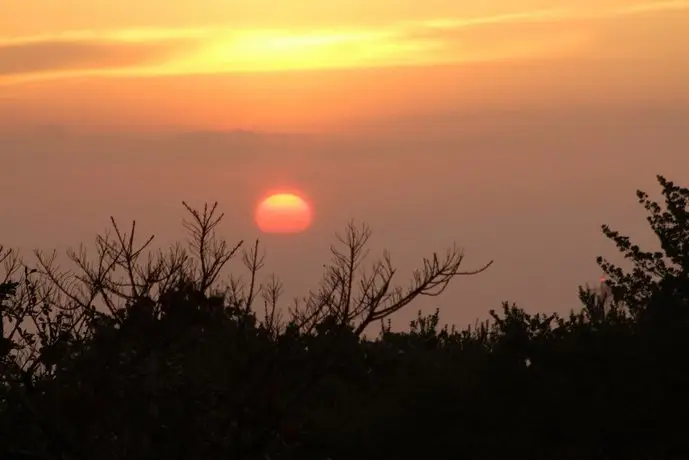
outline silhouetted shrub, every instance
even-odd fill
[[[0,287],[3,322],[0,426],[5,448],[53,458],[106,459],[194,458],[367,460],[384,458],[491,459],[522,457],[540,459],[675,459],[689,456],[685,427],[689,419],[689,240],[689,191],[659,177],[665,202],[664,207],[638,192],[661,246],[658,252],[645,252],[605,225],[603,231],[633,265],[630,272],[599,258],[613,295],[608,299],[580,287],[582,310],[566,315],[531,314],[508,302],[487,321],[463,330],[440,326],[439,311],[413,320],[407,332],[393,332],[388,318],[420,295],[437,295],[458,274],[462,254],[452,249],[445,258],[430,257],[407,289],[391,287],[394,271],[387,257],[373,263],[367,276],[359,272],[370,233],[366,227],[348,226],[317,290],[288,310],[279,306],[281,284],[274,278],[260,284],[256,275],[264,263],[256,245],[241,257],[251,276],[244,285],[234,278],[224,292],[217,289],[220,270],[240,251],[213,234],[219,220],[214,207],[191,210],[191,249],[177,247],[155,259],[142,259],[144,247],[134,245],[133,233],[123,234],[113,220],[114,236],[97,238],[96,261],[89,263],[85,252],[71,253],[81,273],[63,274],[41,253],[36,273],[26,270],[12,253],[3,252],[10,276]],[[361,336],[376,321],[382,321],[381,335],[371,341]]]

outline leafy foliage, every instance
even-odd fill
[[[36,271],[28,270],[12,250],[3,252],[8,277],[0,286],[3,321],[0,402],[0,432],[5,437],[3,458],[20,454],[66,459],[175,458],[302,459],[454,458],[485,459],[521,457],[552,459],[683,459],[689,452],[683,427],[689,413],[689,365],[684,357],[689,349],[688,190],[659,177],[666,204],[655,203],[642,191],[637,195],[661,244],[658,252],[646,252],[604,225],[603,232],[633,264],[630,272],[599,258],[613,291],[610,299],[580,287],[583,308],[566,316],[531,314],[508,302],[487,321],[463,330],[440,325],[439,311],[417,317],[406,332],[393,332],[390,317],[422,295],[439,295],[454,277],[483,271],[461,271],[462,253],[455,248],[424,260],[407,287],[394,287],[396,272],[387,254],[365,268],[370,230],[351,223],[333,248],[319,288],[286,309],[280,304],[281,284],[274,276],[258,280],[264,260],[257,242],[248,250],[226,243],[213,232],[220,219],[214,206],[198,211],[188,207],[191,245],[147,256],[148,243],[136,245],[134,224],[127,235],[112,220],[114,233],[97,238],[95,262],[82,250],[69,253],[79,270],[72,272],[59,271],[52,258],[38,252]],[[250,276],[231,279],[227,289],[217,289],[225,266],[239,257]],[[365,340],[363,332],[380,321],[380,337]]]

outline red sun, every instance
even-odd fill
[[[267,233],[298,233],[306,230],[312,224],[312,211],[311,207],[305,198],[295,193],[277,193],[269,195],[260,202],[256,208],[255,217],[257,225],[262,232]]]

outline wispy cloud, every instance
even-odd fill
[[[67,30],[59,33],[14,37],[0,36],[0,45],[13,45],[48,42],[85,42],[102,41],[132,43],[132,44],[156,41],[160,42],[186,40],[199,39],[208,35],[209,31],[205,29],[191,28],[166,29],[162,28],[142,28],[140,29],[106,30]]]
[[[666,11],[668,12],[673,11],[686,11],[689,7],[689,1],[685,0],[670,0],[666,1],[656,1],[631,5],[619,8],[614,12],[618,15],[633,14],[642,14],[651,12]]]
[[[408,65],[420,65],[554,55],[585,49],[594,38],[590,22],[603,19],[663,12],[689,11],[689,0],[669,0],[635,4],[613,9],[546,9],[472,18],[443,17],[397,23],[378,29],[344,28],[337,30],[309,30],[175,29],[126,30],[109,32],[89,31],[66,32],[57,36],[45,36],[0,40],[0,83],[36,78],[90,75],[153,75],[206,74],[230,72],[254,72],[307,69],[353,68]]]
[[[13,44],[0,44],[0,75],[26,74],[49,71],[99,69],[130,67],[155,63],[170,57],[184,49],[187,43],[156,42],[138,43],[115,42],[99,40],[100,41],[56,41],[32,42]]]
[[[157,66],[179,55],[193,53],[203,38],[205,32],[196,30],[154,30],[128,30],[99,32],[91,31],[69,31],[58,35],[22,37],[0,39],[0,83],[39,77],[66,76],[115,72]]]

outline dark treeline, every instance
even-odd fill
[[[456,276],[477,274],[488,266],[463,272],[459,250],[429,257],[407,285],[396,287],[396,272],[388,257],[366,263],[368,228],[351,224],[332,249],[332,262],[324,267],[324,278],[316,290],[290,306],[282,305],[280,282],[271,277],[267,283],[258,282],[263,262],[258,243],[245,251],[242,244],[230,245],[213,231],[222,216],[212,207],[189,211],[190,244],[162,253],[148,253],[149,239],[139,246],[133,231],[123,232],[113,219],[113,232],[97,238],[95,250],[69,253],[78,270],[62,271],[49,256],[37,252],[36,263],[26,267],[14,251],[2,251],[7,277],[1,285],[2,340],[0,344],[0,459],[317,459],[346,460],[391,459],[689,459],[689,191],[659,177],[664,201],[658,204],[641,191],[637,193],[659,242],[660,250],[647,252],[605,225],[602,231],[630,261],[630,272],[599,258],[611,295],[580,288],[581,310],[567,315],[532,315],[513,304],[491,312],[491,320],[464,331],[440,326],[438,313],[418,317],[405,333],[392,332],[389,318],[421,295],[439,295]],[[234,257],[244,262],[249,274],[221,289],[220,272]],[[364,337],[380,324],[380,335],[371,340]]]

